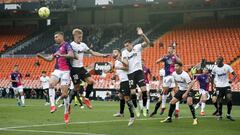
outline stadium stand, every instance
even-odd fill
[[[13,28],[15,27],[7,27],[4,26],[0,27],[1,31],[0,32],[0,52],[3,52],[8,49],[12,47],[17,44],[17,43],[22,41],[24,39],[31,36],[31,34],[37,29],[33,26],[29,26],[19,27]]]
[[[234,20],[207,21],[201,21],[201,23],[195,22],[187,24],[175,26],[173,29],[167,32],[156,40],[154,41],[155,46],[151,48],[146,48],[143,53],[143,57],[147,66],[151,69],[154,76],[158,76],[158,72],[162,65],[156,65],[155,62],[159,57],[166,54],[167,46],[175,41],[177,44],[177,53],[183,61],[185,65],[185,69],[186,71],[189,67],[198,63],[204,58],[210,61],[214,62],[217,56],[222,55],[225,59],[225,63],[231,64],[239,76],[240,59],[236,59],[240,56],[240,47],[238,43],[240,42],[240,32],[239,21]],[[0,83],[5,86],[9,86],[8,76],[12,69],[13,65],[19,64],[20,70],[23,74],[31,73],[30,77],[25,79],[27,87],[36,87],[40,86],[38,78],[42,70],[46,70],[48,74],[52,71],[53,67],[53,63],[49,63],[39,60],[40,66],[34,66],[37,60],[36,58],[4,58],[0,60],[1,63],[6,63],[6,65],[2,65],[1,70],[1,79]],[[104,77],[97,75],[93,75],[94,79],[98,81],[96,88],[108,88],[112,85],[114,81],[109,78],[111,78],[111,74]],[[93,64],[93,62],[110,62],[114,61],[111,58],[85,57],[84,62],[86,66]],[[239,81],[232,85],[235,90],[239,90]],[[155,36],[159,34],[159,28],[154,31],[150,34]],[[152,88],[156,88],[156,84],[152,83]]]

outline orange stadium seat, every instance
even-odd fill
[[[5,45],[7,45],[7,48],[11,48],[13,46],[17,43],[30,36],[35,30],[36,29],[32,26],[28,26],[28,27],[15,28],[1,27],[0,30],[1,28],[0,35],[0,52],[6,51],[5,50]]]

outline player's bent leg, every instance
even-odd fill
[[[152,117],[157,114],[157,110],[159,109],[162,102],[162,96],[161,94],[156,104],[155,105],[154,110],[150,115],[150,117]],[[160,115],[161,115],[161,114],[160,113]]]
[[[171,101],[170,102],[170,106],[168,114],[168,117],[164,120],[161,121],[161,123],[168,123],[172,122],[172,116],[175,109],[175,106],[177,105],[175,105],[178,101],[178,99],[174,97],[173,97]]]
[[[187,103],[191,112],[193,119],[193,125],[197,125],[198,124],[198,120],[197,120],[195,112],[195,108],[193,106],[193,101],[192,97],[188,97],[187,99]]]
[[[130,96],[124,96],[124,100],[125,100],[128,106],[129,111],[130,115],[130,119],[128,125],[129,126],[133,125],[133,124],[135,120],[135,113],[134,115],[135,108],[131,99]]]
[[[137,99],[136,90],[135,89],[131,89],[131,93],[130,97],[132,101],[135,108],[135,112],[137,117],[140,117],[140,110],[138,108],[137,103]]]

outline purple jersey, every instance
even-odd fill
[[[66,54],[70,51],[74,52],[73,51],[73,50],[70,44],[66,42],[63,43],[56,48],[53,53],[53,54],[56,59],[55,69],[58,69],[62,71],[66,71],[70,70],[71,67],[70,60],[64,57],[59,57],[58,55],[54,55],[58,52],[61,54]]]
[[[207,74],[202,74],[196,77],[198,78],[196,78],[198,81],[200,85],[200,89],[203,89],[207,91],[209,90],[209,88],[210,76]]]
[[[166,55],[168,56],[164,56],[163,60],[164,64],[165,76],[171,75],[175,70],[174,67],[175,62],[176,64],[176,57],[173,55]]]
[[[145,83],[149,84],[147,83],[149,83],[148,75],[152,74],[151,73],[150,69],[145,66],[143,68],[144,73],[144,77]]]
[[[16,88],[22,85],[21,81],[22,77],[21,73],[17,72],[12,72],[10,76],[11,80],[19,81],[17,82],[12,82],[12,87]]]

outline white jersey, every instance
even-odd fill
[[[138,44],[134,46],[131,52],[127,51],[129,50],[124,50],[122,53],[122,57],[125,58],[127,58],[129,62],[129,67],[128,74],[130,74],[138,70],[143,70],[142,67],[142,44]]]
[[[216,77],[214,77],[214,82],[217,88],[218,87],[226,87],[230,86],[228,74],[234,72],[231,66],[230,66],[226,64],[225,63],[223,67],[218,67],[216,64],[212,70],[212,74]]]
[[[77,59],[73,59],[71,65],[72,63],[72,67],[83,67],[83,60],[84,52],[88,52],[86,51],[90,50],[86,44],[82,42],[79,44],[73,41],[72,43],[71,41],[71,45],[73,49],[74,53],[74,54]]]
[[[40,78],[41,85],[42,83],[42,88],[44,89],[48,89],[49,87],[49,81],[50,79],[47,75],[46,77],[42,76]]]
[[[74,85],[72,81],[71,81],[69,89],[72,90],[74,89]]]
[[[179,90],[184,91],[188,89],[188,85],[191,81],[191,79],[187,72],[183,71],[182,72],[181,74],[177,74],[175,70],[172,75],[174,79],[178,86]]]
[[[128,72],[124,70],[117,69],[116,72],[116,73],[119,78],[120,82],[128,81],[128,75],[127,77]],[[116,60],[115,63],[115,67],[118,68],[122,68],[123,67],[123,63],[118,60]]]

